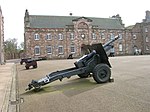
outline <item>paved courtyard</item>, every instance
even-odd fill
[[[20,112],[149,112],[150,110],[150,55],[145,56],[134,56],[114,57],[108,58],[112,66],[112,77],[114,78],[114,82],[102,84],[96,84],[92,77],[84,79],[80,79],[78,76],[74,76],[69,79],[65,78],[62,82],[58,81],[53,82],[43,87],[42,87],[41,91],[37,92],[31,91],[26,92],[25,90],[29,82],[33,79],[39,79],[43,77],[51,72],[68,68],[73,67],[76,59],[68,60],[60,60],[38,61],[38,69],[33,69],[25,70],[24,65],[17,64],[17,82],[19,90],[17,96],[22,99],[20,103]]]

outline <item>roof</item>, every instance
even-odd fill
[[[30,25],[31,28],[65,28],[66,25],[73,25],[73,20],[76,20],[81,17],[73,16],[49,16],[29,15]],[[122,29],[124,28],[120,23],[118,19],[110,18],[101,18],[89,17],[85,17],[88,18],[90,20],[92,20],[92,25],[95,25],[99,27],[99,28],[106,29]]]
[[[130,30],[131,28],[132,30],[135,25],[129,25],[131,26],[128,26],[125,28]]]

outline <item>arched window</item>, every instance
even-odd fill
[[[63,40],[63,35],[64,34],[60,33],[58,35],[58,40]]]

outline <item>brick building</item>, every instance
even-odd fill
[[[32,57],[45,56],[51,59],[56,58],[67,58],[69,54],[73,54],[73,57],[79,57],[82,55],[81,48],[83,44],[88,44],[88,45],[96,43],[105,43],[116,36],[116,35],[120,35],[121,38],[115,42],[114,46],[116,46],[114,48],[116,55],[121,55],[125,54],[126,50],[124,50],[126,46],[125,45],[126,40],[125,39],[126,32],[120,16],[119,15],[113,16],[110,18],[106,18],[84,17],[80,17],[69,15],[71,16],[51,16],[33,15],[29,15],[28,9],[27,11],[26,9],[24,20],[24,33],[25,51],[26,57]]]
[[[0,64],[4,64],[4,18],[2,14],[1,5],[0,7]]]
[[[143,18],[143,22],[139,23],[136,23],[135,25],[128,27],[125,29],[128,34],[129,40],[126,44],[126,45],[129,44],[130,46],[129,51],[131,52],[128,54],[138,54],[136,53],[143,54],[150,54],[150,11],[146,11],[146,15],[144,20]],[[127,37],[126,35],[126,39],[127,41]]]

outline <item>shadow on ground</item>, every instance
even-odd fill
[[[69,97],[80,94],[81,93],[88,91],[100,86],[102,86],[105,84],[98,84],[91,79],[93,78],[82,79],[78,78],[76,79],[75,79],[67,81],[68,82],[64,84],[64,83],[59,84],[55,85],[57,84],[50,86],[49,84],[45,86],[42,87],[39,91],[31,90],[26,92],[20,95],[29,95],[38,94],[51,93],[58,92],[62,93],[67,96]]]

